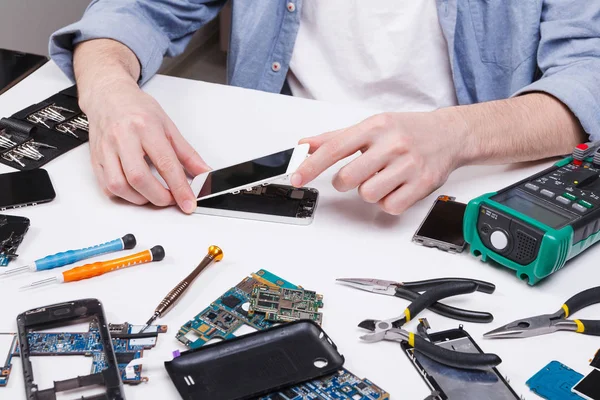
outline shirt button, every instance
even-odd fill
[[[281,66],[279,62],[273,62],[272,66],[272,70],[276,72],[278,72],[281,68]]]
[[[296,8],[294,3],[290,2],[287,4],[287,8],[289,12],[294,12]]]

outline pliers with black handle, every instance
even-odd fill
[[[600,336],[600,321],[596,320],[581,320],[577,319],[571,320],[567,318],[571,315],[591,305],[600,303],[600,287],[595,287],[586,290],[575,295],[565,302],[559,311],[553,314],[546,314],[522,319],[514,321],[490,332],[483,335],[487,338],[521,338],[532,337],[552,333],[563,330],[594,336]]]
[[[461,278],[448,278],[434,279],[410,282],[398,282],[375,279],[353,278],[343,278],[336,280],[352,287],[374,293],[398,297],[411,301],[415,301],[421,296],[420,292],[428,291],[443,284],[452,283],[472,283],[476,284],[476,290],[483,293],[490,294],[494,292],[496,287],[493,283],[473,279]],[[493,321],[493,315],[487,312],[467,310],[458,308],[441,303],[436,302],[427,307],[430,311],[449,318],[468,322],[483,323],[488,323]]]
[[[448,297],[475,292],[478,288],[478,284],[471,281],[459,281],[440,284],[436,285],[422,294],[412,303],[406,309],[403,316],[386,320],[374,320],[370,319],[362,321],[359,326],[372,332],[361,337],[362,340],[369,342],[377,342],[383,340],[389,340],[399,342],[405,341],[417,351],[440,363],[456,368],[468,369],[487,370],[499,365],[502,361],[496,354],[466,353],[454,351],[438,346],[428,341],[419,335],[403,330],[402,326],[414,318],[422,311],[430,307],[438,301]]]

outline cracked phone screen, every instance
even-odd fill
[[[436,382],[447,397],[441,397],[450,400],[510,400],[519,399],[513,391],[499,375],[493,370],[485,371],[460,369],[446,366],[431,359],[418,352],[414,352],[415,357],[423,370]],[[464,337],[440,342],[436,342],[436,345],[455,351],[473,353],[480,353],[468,337]]]

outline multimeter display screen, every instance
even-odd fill
[[[513,192],[511,195],[502,201],[499,202],[534,219],[552,228],[557,228],[564,225],[572,219],[564,215],[558,213],[548,208],[533,202],[522,196],[517,192]]]

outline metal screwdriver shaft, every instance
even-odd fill
[[[168,312],[184,293],[199,274],[214,261],[217,262],[221,261],[223,257],[223,251],[217,246],[209,246],[208,253],[196,268],[184,279],[171,290],[159,304],[156,308],[152,316],[140,331],[141,334],[144,331],[159,317],[161,317]]]

